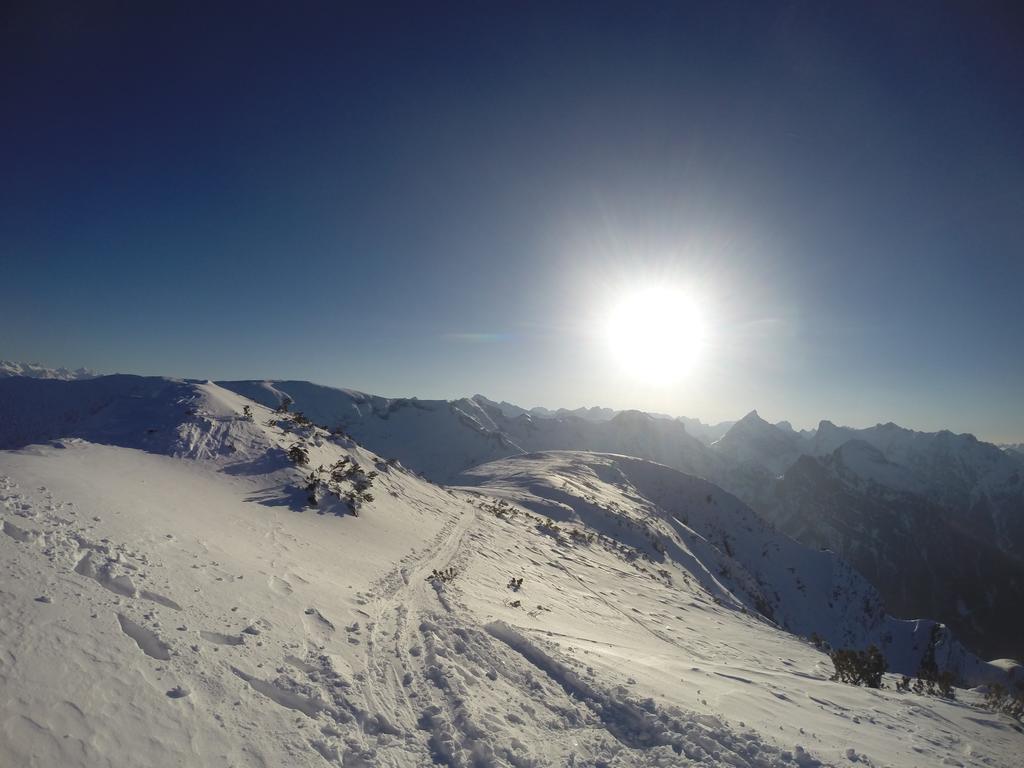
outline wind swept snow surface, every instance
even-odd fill
[[[829,658],[793,633],[822,623],[861,639],[889,627],[894,657],[911,652],[914,629],[875,613],[867,630],[853,618],[871,594],[843,564],[776,535],[721,489],[656,465],[623,457],[568,453],[518,457],[474,469],[457,489],[434,486],[342,437],[283,416],[211,383],[106,376],[91,382],[34,382],[46,390],[16,390],[0,406],[18,420],[1,420],[0,518],[0,766],[570,766],[1016,765],[1024,739],[1009,720],[978,710],[979,694],[961,690],[955,703],[893,691],[859,689],[830,682]],[[354,508],[332,495],[308,499],[308,475],[338,465],[373,476],[371,497]],[[987,669],[949,640],[948,653],[980,674]],[[829,610],[824,593],[838,583],[850,592]],[[309,464],[296,467],[287,454],[299,443]]]

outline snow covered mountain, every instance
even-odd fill
[[[919,432],[903,428],[890,422],[865,429],[838,427],[827,421],[822,421],[816,432],[811,453],[818,456],[829,454],[845,442],[855,438],[875,447],[890,461],[904,466],[921,480],[927,493],[937,501],[952,507],[969,508],[974,501],[979,487],[987,481],[1000,476],[1009,468],[1019,468],[1018,462],[994,445],[980,441],[970,434],[955,434],[946,430],[934,433]]]
[[[515,412],[516,406],[503,401],[499,404],[506,416],[516,416],[526,413],[534,417],[545,418],[562,418],[572,416],[591,421],[606,421],[617,415],[620,411],[599,406],[583,407],[572,409],[560,408],[553,410],[541,407],[535,407],[520,413]],[[476,395],[473,399],[486,399],[481,395]]]
[[[699,419],[683,416],[681,416],[676,419],[685,426],[688,432],[706,445],[710,445],[723,437],[728,430],[736,422],[728,421],[721,422],[714,424],[706,424]]]
[[[931,615],[952,626],[977,649],[992,655],[1022,655],[1024,628],[1017,606],[1024,594],[1024,460],[968,435],[914,432],[889,423],[866,429],[838,427],[824,420],[812,436],[787,433],[750,414],[712,447],[735,461],[735,468],[715,478],[721,485],[734,491],[788,534],[809,545],[830,548],[844,556],[880,590],[888,608],[900,616]],[[764,476],[781,474],[785,477],[767,482]]]
[[[46,367],[38,363],[29,363],[0,360],[0,378],[17,376],[34,378],[67,380],[92,378],[97,375],[94,371],[84,368],[73,370],[62,367],[54,369]]]
[[[891,423],[859,430],[835,426],[828,422],[821,422],[814,440],[813,455],[826,455],[848,440],[857,439],[877,448],[888,461],[904,467],[921,485],[920,492],[949,511],[999,549],[1018,559],[1024,558],[1024,461],[968,434],[954,434],[948,431],[926,433],[905,429]]]
[[[732,425],[723,437],[713,443],[712,448],[738,465],[748,465],[764,469],[775,475],[779,475],[795,462],[802,453],[804,448],[800,436],[791,429],[786,430],[767,422],[754,410]]]
[[[0,544],[0,681],[0,765],[181,765],[397,766],[700,765],[713,766],[1015,764],[1023,739],[1010,721],[977,708],[979,693],[963,690],[955,703],[888,689],[871,690],[830,682],[831,661],[798,634],[816,631],[838,644],[881,643],[893,668],[913,671],[931,636],[930,621],[896,621],[883,613],[875,590],[843,561],[779,535],[736,498],[703,480],[637,458],[570,451],[503,457],[463,473],[458,487],[438,487],[352,441],[209,382],[120,376],[67,382],[10,378],[0,383]],[[937,658],[971,680],[1005,678],[1009,665],[982,663],[942,631]],[[420,425],[448,423],[453,412],[377,402],[349,392],[349,407],[395,415],[419,411]],[[475,415],[468,405],[461,413],[485,427],[488,408]]]
[[[888,461],[879,449],[854,439],[823,458],[803,456],[775,483],[772,496],[759,509],[783,531],[810,546],[827,548],[839,554],[880,589],[888,610],[899,616],[926,615],[940,618],[973,648],[989,656],[1024,657],[1024,615],[1012,607],[1024,604],[1024,563],[1004,553],[948,509],[929,499],[919,479],[906,468]]]

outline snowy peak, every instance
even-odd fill
[[[477,403],[484,408],[497,411],[507,418],[513,419],[524,415],[528,417],[532,412],[507,401],[496,402],[480,394],[475,394],[469,399]]]
[[[735,422],[729,421],[720,422],[715,424],[707,424],[696,418],[681,416],[675,420],[685,425],[687,432],[708,446],[721,438]]]
[[[917,493],[924,492],[924,487],[907,468],[889,461],[880,449],[863,440],[853,439],[844,443],[832,453],[830,463],[840,475],[857,483],[864,483],[893,490]]]
[[[98,375],[92,370],[84,368],[73,370],[64,367],[54,368],[49,368],[39,363],[30,363],[0,360],[0,377],[21,377],[58,380],[73,380],[94,378]]]
[[[1014,456],[969,434],[955,434],[947,430],[931,433],[909,430],[890,422],[863,429],[840,427],[822,420],[813,441],[813,454],[827,457],[848,441],[856,440],[870,445],[882,453],[888,461],[903,466],[934,501],[953,507],[967,508],[972,504],[979,486],[992,486],[998,477],[1010,477],[1018,462]]]
[[[655,421],[654,417],[645,412],[631,409],[619,412],[612,420],[615,424],[625,427],[629,427],[646,426]]]
[[[482,405],[488,405],[494,407],[506,418],[513,419],[523,415],[529,418],[555,419],[574,418],[597,422],[607,421],[615,417],[620,411],[599,406],[581,407],[573,409],[559,408],[554,410],[539,406],[528,409],[506,401],[495,402],[482,395],[473,395],[470,399]]]
[[[799,436],[791,431],[785,431],[761,418],[755,409],[733,425],[720,440],[712,444],[712,449],[735,462],[765,469],[775,475],[779,475],[797,459],[801,453]]]
[[[529,414],[543,418],[566,418],[573,417],[588,421],[601,422],[612,420],[620,411],[614,409],[598,406],[584,407],[574,408],[576,409],[559,408],[553,411],[547,408],[537,407],[530,409]]]
[[[843,427],[839,427],[827,420],[821,420],[815,433],[813,444],[813,454],[819,456],[831,454],[842,444],[856,437],[855,430]]]

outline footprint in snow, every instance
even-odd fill
[[[268,578],[268,585],[271,591],[280,596],[286,596],[292,594],[294,590],[291,584],[285,579],[275,575]]]
[[[166,661],[170,659],[170,648],[158,635],[118,612],[117,617],[122,631],[136,642],[139,648],[147,655],[153,658]]]
[[[332,640],[336,632],[336,626],[315,608],[310,607],[305,610],[302,617],[302,621],[307,641],[317,646],[323,646]]]
[[[245,644],[242,635],[233,635],[212,631],[201,630],[199,634],[201,638],[209,642],[219,645],[236,646]]]
[[[2,527],[3,532],[13,539],[23,543],[35,543],[41,536],[39,531],[23,528],[5,520]]]

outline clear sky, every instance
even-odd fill
[[[526,405],[635,407],[720,421],[756,408],[767,418],[809,426],[824,418],[858,427],[891,420],[914,428],[969,431],[991,440],[1024,440],[1024,12],[1019,3],[956,2],[385,3],[168,3],[62,4],[24,0],[0,11],[0,357],[95,369],[204,378],[301,378],[389,395],[453,397],[477,392]],[[706,331],[705,350],[690,372],[670,385],[639,380],[609,359],[606,319],[623,294],[652,283],[682,286],[699,300]]]

